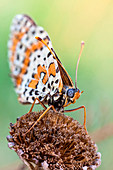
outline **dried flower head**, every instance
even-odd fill
[[[95,169],[100,165],[101,161],[101,155],[98,151],[97,153],[97,148],[96,144],[92,141],[89,135],[88,135],[81,124],[72,118],[63,114],[57,112],[49,111],[46,114],[28,134],[27,134],[24,139],[24,135],[27,131],[34,123],[43,112],[43,111],[37,112],[39,113],[33,112],[25,115],[18,119],[16,123],[14,124],[10,123],[10,134],[7,138],[9,143],[8,144],[9,148],[14,150],[24,162],[30,169],[43,169],[47,170],[52,169],[58,170],[56,169],[69,170],[76,170],[84,169],[82,170],[91,169]]]

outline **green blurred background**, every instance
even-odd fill
[[[48,33],[52,41],[54,49],[68,72],[75,82],[75,70],[80,47],[81,40],[85,40],[85,47],[80,61],[78,73],[78,88],[85,91],[75,105],[71,105],[69,108],[74,108],[81,105],[85,105],[87,109],[87,128],[90,133],[95,132],[99,129],[105,126],[109,128],[109,124],[113,124],[113,109],[112,105],[113,101],[113,0],[94,0],[96,1],[88,0],[68,0],[70,1],[62,0],[20,0],[18,1],[14,0],[0,1],[0,169],[9,170],[12,165],[17,163],[19,159],[15,152],[11,150],[7,147],[7,143],[6,136],[8,135],[9,131],[8,127],[10,122],[15,122],[16,118],[24,114],[29,110],[30,106],[24,106],[18,103],[17,99],[10,76],[9,77],[10,72],[8,64],[7,51],[7,44],[9,33],[9,28],[13,17],[17,14],[28,14],[35,20],[37,24],[43,27]],[[98,169],[100,170],[113,169],[113,133],[109,137],[97,143],[98,148],[102,155],[102,164]],[[83,121],[83,110],[68,114],[82,123]],[[35,106],[35,111],[42,108],[39,106]],[[111,129],[108,128],[108,134]],[[12,169],[16,169],[14,165]]]

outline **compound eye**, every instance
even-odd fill
[[[67,93],[68,97],[73,98],[75,93],[74,89],[68,89]]]

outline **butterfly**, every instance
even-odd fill
[[[35,123],[29,130],[29,132],[44,115],[51,107],[54,111],[59,110],[63,112],[70,112],[78,110],[84,108],[84,127],[86,131],[86,110],[85,106],[81,106],[77,108],[69,110],[64,110],[64,108],[73,103],[73,105],[80,96],[82,92],[77,88],[77,71],[80,58],[84,46],[84,42],[81,43],[81,48],[77,64],[76,70],[76,74],[75,87],[71,78],[63,66],[61,62],[53,49],[52,44],[47,32],[41,27],[36,24],[30,17],[26,15],[22,14],[15,16],[12,22],[10,30],[10,37],[8,43],[8,50],[9,64],[11,72],[11,76],[13,81],[16,93],[17,93],[19,102],[23,104],[32,104],[31,108],[29,112],[31,112],[35,104],[40,104],[44,107],[45,111],[44,112]],[[44,105],[47,104],[48,108]]]

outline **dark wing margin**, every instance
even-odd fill
[[[61,74],[62,82],[63,80],[63,85],[65,85],[69,86],[74,87],[74,86],[73,82],[71,78],[63,66],[57,55],[53,49],[52,50],[54,53],[57,60],[59,69]]]
[[[27,18],[32,24],[32,25],[37,26],[37,25],[32,19],[32,18],[25,14],[22,15]]]
[[[58,61],[58,64],[61,75],[62,81],[63,81],[63,85],[65,85],[69,86],[74,87],[74,85],[71,78],[65,69],[61,64],[60,65]]]

